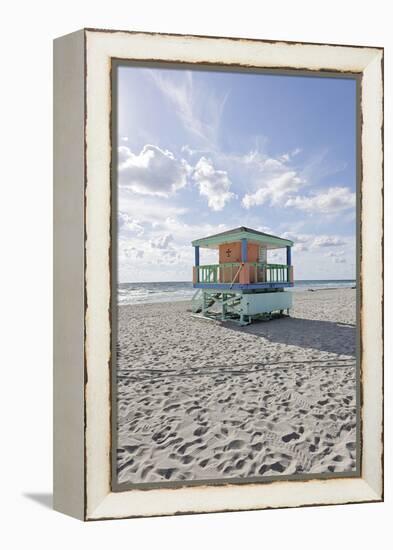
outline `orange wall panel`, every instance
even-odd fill
[[[247,246],[248,254],[248,262],[258,262],[259,260],[259,245],[252,243],[248,243],[248,248]]]
[[[219,246],[219,263],[237,262],[241,262],[241,242],[240,241],[236,242],[223,244]]]
[[[219,246],[219,263],[237,262],[241,262],[241,241],[236,242],[223,244]],[[248,256],[248,262],[259,262],[259,244],[249,243],[247,244]]]

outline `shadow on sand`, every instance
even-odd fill
[[[283,317],[267,321],[254,322],[250,325],[243,327],[230,323],[223,323],[222,325],[225,329],[242,332],[264,338],[273,343],[281,343],[290,346],[295,346],[308,349],[310,348],[321,351],[336,354],[342,354],[351,356],[355,356],[356,352],[356,325],[319,320],[315,320],[293,317]]]

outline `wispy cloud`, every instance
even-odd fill
[[[302,210],[311,214],[323,214],[336,215],[341,213],[341,212],[354,209],[356,202],[356,195],[346,187],[331,187],[326,191],[322,191],[309,196],[297,196],[289,198],[284,205],[287,207],[293,207]]]
[[[155,84],[163,94],[173,105],[186,130],[199,139],[200,143],[213,148],[217,148],[220,128],[220,124],[223,112],[229,93],[219,95],[212,90],[204,86],[201,82],[196,83],[191,71],[180,71],[174,76],[172,72],[167,74],[163,71],[150,70],[148,73]]]

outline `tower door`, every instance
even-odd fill
[[[259,250],[259,263],[267,263],[267,248],[263,246],[261,246]]]
[[[267,262],[267,249],[265,246],[261,246],[259,250],[259,260],[258,258],[259,263],[257,271],[257,282],[261,283],[266,282],[266,270],[265,266],[261,266],[260,264],[266,264]]]

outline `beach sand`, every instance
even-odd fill
[[[234,324],[192,318],[188,302],[119,306],[118,313],[117,395],[118,399],[118,447],[117,462],[119,483],[150,483],[167,481],[226,480],[233,478],[257,478],[282,475],[354,473],[356,469],[356,368],[355,359],[356,337],[356,292],[353,288],[294,293],[294,306],[289,317],[255,323],[241,328]]]

